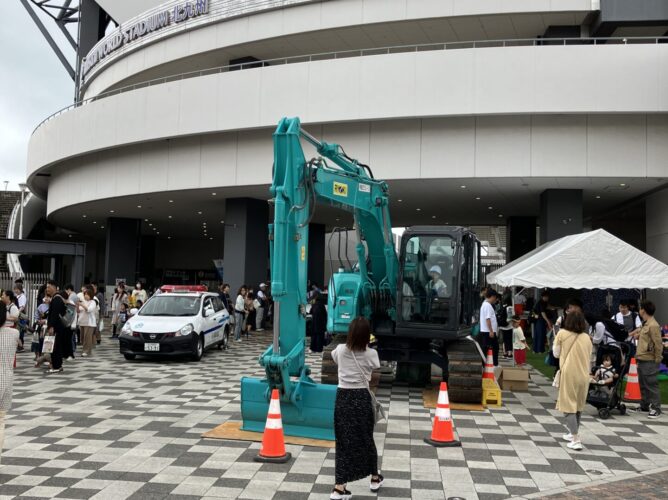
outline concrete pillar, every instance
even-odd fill
[[[140,250],[140,235],[141,223],[140,219],[114,218],[108,218],[106,224],[106,247],[104,268],[105,284],[113,286],[116,279],[125,279],[128,285],[132,285],[137,276]]]
[[[324,282],[325,268],[325,225],[321,224],[309,224],[309,231],[308,254],[308,269],[307,276],[310,281],[315,283],[322,288],[327,288]]]
[[[522,256],[536,248],[536,217],[528,217],[512,216],[507,219],[507,229],[506,246],[507,262],[510,262]]]
[[[257,288],[260,283],[268,279],[269,256],[268,239],[269,208],[266,201],[247,198],[226,199],[225,220],[224,253],[224,277],[234,291],[243,284]]]
[[[668,209],[666,209],[666,202],[668,195],[668,188],[650,195],[646,200],[646,206],[645,210],[646,216],[646,252],[655,258],[665,263],[668,263]],[[647,298],[655,303],[656,307],[656,317],[660,324],[664,324],[668,323],[668,291],[664,290],[651,290],[647,292]]]
[[[581,233],[583,230],[583,197],[582,190],[572,189],[549,189],[540,194],[540,215],[539,219],[540,231],[540,244],[554,240],[569,235]]]

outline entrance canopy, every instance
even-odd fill
[[[642,288],[656,289],[661,288],[668,289],[668,265],[650,256],[602,229],[564,237],[545,244],[488,275],[487,280],[489,284],[514,287],[597,289]]]

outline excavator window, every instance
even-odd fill
[[[403,266],[401,292],[401,316],[404,321],[445,324],[448,320],[450,313],[450,299],[455,286],[456,277],[453,271],[453,261],[457,244],[450,236],[439,236],[417,235],[407,239],[403,254]]]

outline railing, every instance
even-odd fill
[[[34,321],[34,316],[38,306],[37,300],[40,287],[44,285],[48,280],[53,279],[52,275],[47,273],[29,273],[27,274],[7,272],[2,272],[0,275],[0,289],[5,290],[12,290],[14,286],[14,281],[20,278],[23,280],[23,288],[27,299],[26,312],[29,324],[32,325]],[[28,343],[29,348],[30,337],[25,337],[24,343]]]
[[[180,80],[233,71],[259,68],[271,66],[328,60],[391,54],[440,50],[473,49],[501,47],[546,46],[589,45],[606,45],[651,44],[668,43],[668,37],[608,37],[604,38],[546,38],[524,39],[490,40],[423,44],[330,52],[270,59],[216,67],[157,78],[122,87],[102,93],[90,98],[82,100],[61,109],[50,115],[36,126],[33,133],[45,123],[65,112],[100,99],[143,88]]]

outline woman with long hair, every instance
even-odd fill
[[[241,341],[241,337],[242,329],[244,324],[245,310],[245,300],[247,289],[245,285],[243,285],[239,288],[235,302],[234,309],[235,316],[234,335],[235,341]]]
[[[373,403],[369,389],[372,371],[380,367],[379,359],[377,351],[368,347],[370,340],[371,328],[367,319],[359,317],[350,322],[346,344],[341,344],[332,351],[332,358],[338,366],[338,377],[339,381],[336,396],[334,415],[335,441],[335,485],[329,498],[333,500],[349,499],[353,496],[346,488],[347,483],[371,476],[370,488],[373,493],[379,491],[384,479],[378,469],[378,458],[373,433],[375,423]]]
[[[112,319],[112,338],[117,338],[119,333],[117,330],[117,325],[119,317],[120,310],[123,303],[127,303],[127,292],[125,291],[125,287],[120,284],[116,286],[114,296],[113,294],[111,303]]]
[[[13,368],[16,351],[19,340],[19,331],[13,327],[7,326],[7,307],[4,301],[0,301],[0,456],[4,440],[4,422],[7,411],[11,408],[14,372]]]
[[[566,426],[569,432],[562,437],[568,442],[567,448],[575,450],[583,450],[579,434],[579,430],[581,414],[585,406],[590,379],[590,358],[592,350],[592,341],[587,332],[585,317],[580,311],[574,311],[565,316],[563,324],[554,341],[553,348],[553,355],[559,359],[560,373],[559,378],[558,397],[556,405],[556,409],[564,413]]]

